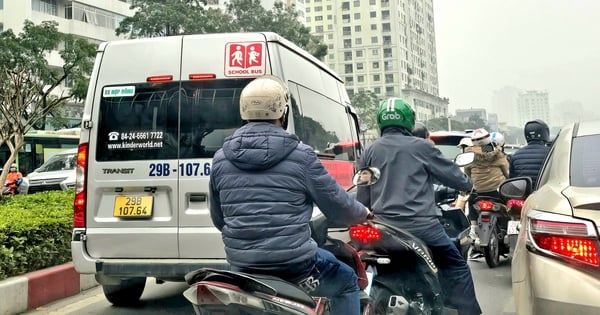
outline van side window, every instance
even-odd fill
[[[322,153],[329,153],[333,155],[336,160],[345,160],[350,161],[355,160],[355,151],[353,145],[356,141],[353,137],[350,117],[346,112],[345,106],[321,94],[315,92],[303,86],[289,82],[292,99],[292,107],[294,122],[294,129],[300,140],[309,145],[317,152]],[[296,101],[301,104],[300,109],[301,113],[294,107],[298,107]]]
[[[100,104],[100,113],[97,149],[97,161],[107,161],[147,160],[187,158],[212,158],[216,151],[221,148],[225,138],[232,133],[243,124],[239,114],[239,96],[243,87],[251,80],[247,79],[192,81],[155,84],[131,84],[135,91],[134,95],[127,97],[102,97]]]

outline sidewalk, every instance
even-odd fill
[[[64,298],[78,294],[82,291],[98,285],[93,275],[80,275],[74,269],[73,263],[68,263],[61,265],[33,272],[20,276],[9,278],[0,282],[0,315],[8,315],[17,314],[49,303]]]

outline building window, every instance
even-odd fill
[[[353,73],[353,65],[351,64],[345,64],[344,69],[345,67],[345,72],[343,73]]]
[[[332,15],[327,15],[327,20],[332,20],[333,16],[332,18]]]
[[[327,38],[330,40],[334,39],[333,38],[333,34],[332,33],[328,33],[330,34],[327,34]]]
[[[390,61],[384,61],[384,70],[387,71],[393,70],[393,63]]]
[[[377,24],[371,24],[371,30],[377,30]]]
[[[363,75],[359,75],[358,77],[357,75],[357,82],[361,82],[360,83],[364,82],[364,77]]]
[[[395,88],[393,87],[386,87],[386,96],[395,96]]]
[[[380,76],[379,74],[375,74],[374,76],[373,74],[373,81],[379,82],[380,80]]]
[[[32,10],[35,11],[45,13],[51,15],[57,16],[57,4],[56,0],[32,0]]]
[[[356,66],[357,70],[362,70],[364,68],[363,63],[357,63]]]
[[[308,24],[309,23],[311,22],[311,17],[306,17],[305,20]]]
[[[342,17],[342,21],[345,23],[349,23],[350,21],[350,14],[343,14]]]
[[[393,83],[394,81],[394,79],[393,74],[386,74],[385,77],[385,83]]]
[[[385,35],[387,36],[383,36],[383,44],[386,45],[391,45],[391,41],[392,42],[391,36]]]
[[[381,16],[382,20],[388,20],[390,17],[390,12],[389,10],[385,10],[381,12],[382,18]]]
[[[373,62],[372,64],[372,68],[374,69],[378,69],[379,67],[379,62]]]
[[[352,76],[349,76],[345,77],[345,82],[346,84],[350,84],[353,83],[353,78]]]
[[[383,32],[389,32],[391,31],[391,27],[390,23],[384,23],[383,22],[382,27]]]
[[[335,59],[334,54],[329,54],[328,58],[331,60]]]
[[[381,93],[381,88],[379,87],[375,87],[374,89],[374,93],[378,95]]]
[[[350,39],[344,39],[343,44],[344,44],[344,48],[351,48],[352,46],[351,42],[353,41]]]
[[[362,43],[362,38],[355,38],[355,44],[357,45],[361,45]]]
[[[391,58],[393,56],[392,51],[392,49],[390,48],[384,48],[383,52],[384,54],[384,58]]]
[[[331,24],[330,23],[327,27],[328,30],[332,30],[333,29],[333,25]]]
[[[377,49],[372,49],[372,54],[373,56],[377,56],[379,52],[379,50]]]
[[[355,20],[359,20],[361,16],[360,13],[354,13],[354,18]]]
[[[369,4],[372,5],[376,5],[376,0],[369,0]]]
[[[353,4],[354,7],[360,7],[360,1],[359,0],[355,0]]]
[[[348,27],[343,27],[343,34],[344,36],[348,36],[351,35],[351,27],[347,26]]]
[[[316,6],[314,11],[317,12],[321,12],[322,10],[322,6]]]
[[[372,37],[371,38],[371,43],[374,44],[378,43],[378,37],[376,36]]]
[[[359,57],[363,57],[363,50],[356,50],[356,56]]]
[[[355,32],[361,32],[361,25],[356,25],[355,28]]]
[[[323,31],[323,27],[322,25],[318,25],[317,27],[316,25],[315,32],[320,33],[324,32]]]
[[[125,16],[120,15],[107,11],[83,4],[74,1],[72,2],[68,2],[65,6],[65,18],[80,21],[102,27],[111,29],[115,29],[119,26],[120,22],[124,20]],[[34,2],[39,0],[33,0]]]
[[[344,61],[351,61],[352,59],[352,53],[351,51],[347,51],[345,52],[344,53]]]
[[[332,5],[327,5],[326,9],[329,11],[333,10],[332,9]]]
[[[350,10],[350,3],[348,2],[343,2],[342,5],[342,9],[343,11]]]
[[[377,16],[376,12],[375,11],[371,11],[370,13],[370,17],[372,18],[376,18]]]
[[[315,21],[322,21],[323,20],[323,16],[319,15],[320,16],[315,16]]]

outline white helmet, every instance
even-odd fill
[[[458,147],[472,147],[473,145],[471,138],[467,137],[463,138],[462,138],[457,146]]]
[[[288,98],[288,91],[284,82],[277,77],[270,75],[266,75],[255,79],[248,84],[242,91],[240,97],[240,112],[242,120],[275,120],[281,118],[284,113]]]
[[[492,132],[491,135],[491,139],[492,143],[496,146],[501,147],[505,145],[505,140],[503,135],[499,132]]]
[[[479,128],[474,130],[471,135],[471,139],[474,146],[481,146],[492,143],[491,142],[491,138],[489,132],[483,128]]]

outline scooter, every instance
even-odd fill
[[[252,274],[214,269],[203,268],[186,274],[185,279],[190,286],[184,293],[185,298],[192,304],[197,315],[220,314],[269,314],[324,315],[329,314],[329,300],[324,297],[311,296],[298,286],[273,276]],[[331,252],[341,261],[352,267],[358,275],[358,284],[361,289],[366,289],[369,283],[365,267],[355,249],[342,241],[328,237],[328,229],[330,224],[322,213],[316,212],[310,222],[312,237],[319,246]],[[361,291],[361,314],[366,315],[372,314],[370,310],[370,298],[367,292]]]
[[[21,184],[23,180],[23,178],[18,178],[17,180],[11,181],[6,181],[3,188],[2,193],[2,195],[15,195],[19,193],[18,188]]]
[[[509,222],[513,221],[508,213],[507,208],[503,200],[496,199],[488,196],[475,197],[473,207],[479,214],[478,219],[479,235],[479,242],[474,243],[474,247],[483,252],[487,265],[491,268],[497,267],[500,263],[500,256],[505,256],[510,253],[510,249],[508,229]],[[515,232],[511,231],[512,235]]]

